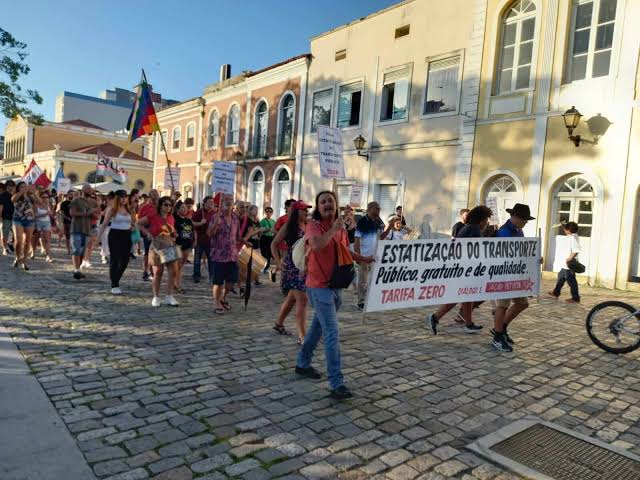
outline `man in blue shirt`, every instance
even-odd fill
[[[499,351],[508,352],[512,352],[514,343],[507,333],[507,327],[517,316],[529,306],[527,297],[520,297],[509,299],[501,299],[496,301],[496,308],[494,318],[494,325],[492,346]],[[497,232],[497,237],[525,237],[522,230],[529,220],[536,219],[530,215],[530,206],[517,203],[512,209],[505,209],[510,214],[510,218]]]

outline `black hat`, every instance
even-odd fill
[[[524,204],[516,203],[512,209],[506,209],[507,212],[523,220],[533,220],[536,218],[531,216],[529,206]]]

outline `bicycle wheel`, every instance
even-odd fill
[[[586,326],[587,332],[592,341],[600,348],[610,353],[619,354],[631,352],[640,347],[640,314],[636,308],[626,303],[618,301],[608,301],[596,305],[586,317]]]

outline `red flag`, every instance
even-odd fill
[[[46,175],[42,169],[38,166],[35,160],[32,160],[23,177],[22,180],[29,184],[41,186],[46,189],[50,186],[52,182]]]

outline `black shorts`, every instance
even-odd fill
[[[147,237],[143,237],[144,253],[145,256],[148,256],[149,254],[150,247],[152,242],[152,239]]]
[[[239,276],[239,271],[237,262],[210,262],[210,266],[213,267],[209,272],[211,285],[222,285],[225,283],[237,283]]]

